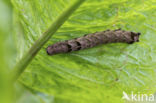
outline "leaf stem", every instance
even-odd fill
[[[21,59],[15,66],[12,72],[11,73],[11,78],[12,82],[15,82],[20,76],[24,71],[28,65],[36,55],[42,47],[51,37],[61,26],[70,16],[85,0],[77,0],[72,4],[71,4],[69,8],[65,9],[65,11],[57,18],[56,19],[45,33],[43,33],[43,34],[32,46],[29,50]]]

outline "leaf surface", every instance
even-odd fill
[[[124,91],[130,94],[131,91],[145,93],[155,93],[156,77],[156,46],[155,41],[156,35],[156,18],[156,4],[155,0],[130,0],[114,0],[110,1],[98,0],[89,0],[82,5],[47,43],[41,50],[23,74],[19,80],[22,83],[33,90],[54,96],[56,98],[56,102],[67,102],[78,103],[82,102],[105,103],[121,103],[125,101],[121,99],[123,90]],[[49,26],[51,23],[73,0],[26,0],[14,0],[15,14],[15,26],[14,35],[17,41],[18,59],[21,57]],[[140,42],[131,45],[118,43],[103,45],[88,49],[65,54],[50,56],[46,54],[46,50],[47,46],[59,41],[71,39],[77,37],[83,36],[84,34],[93,33],[97,31],[103,31],[107,29],[116,29],[121,28],[125,30],[133,31],[143,33],[140,37]]]

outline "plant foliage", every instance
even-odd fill
[[[156,34],[155,24],[156,20],[156,4],[155,0],[92,0],[88,0],[75,12],[73,14],[51,39],[44,46],[33,60],[19,79],[20,82],[32,90],[54,96],[56,98],[55,102],[60,101],[63,103],[69,102],[76,103],[84,103],[88,102],[99,103],[120,103],[124,102],[122,99],[122,92],[125,91],[129,94],[131,91],[138,92],[155,93],[156,77],[156,46],[155,42]],[[16,41],[18,54],[17,62],[23,55],[50,25],[52,21],[62,13],[63,9],[67,8],[70,2],[75,0],[13,0],[15,18],[14,19],[14,36]],[[46,51],[46,47],[51,44],[55,43],[59,41],[66,40],[81,36],[85,34],[101,31],[108,29],[117,29],[120,28],[131,31],[141,32],[140,41],[131,45],[117,43],[104,45],[80,51],[64,54],[60,54],[52,56],[47,55]]]

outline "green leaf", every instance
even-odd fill
[[[10,70],[15,63],[13,63],[15,56],[16,51],[15,50],[15,46],[11,32],[11,30],[12,8],[10,1],[11,0],[0,0],[0,102],[3,103],[13,103],[12,96],[12,86],[10,85],[9,78],[8,74]]]
[[[76,1],[72,4],[71,4],[69,8],[65,9],[61,15],[54,20],[51,26],[43,33],[41,37],[38,38],[38,40],[36,40],[27,53],[26,52],[24,56],[23,54],[23,56],[15,66],[11,74],[11,77],[13,82],[17,80],[22,73],[23,73],[25,69],[32,60],[43,46],[50,38],[62,25],[69,17],[85,0],[78,0]]]
[[[51,95],[55,97],[57,102],[87,103],[85,102],[102,103],[121,103],[125,101],[121,99],[123,91],[129,94],[133,91],[136,93],[155,93],[156,77],[156,50],[155,52],[156,47],[155,40],[156,36],[155,21],[156,11],[155,0],[129,0],[114,0],[110,1],[106,0],[89,0],[82,5],[46,44],[35,57],[22,76],[19,81],[26,86],[36,91]],[[64,8],[68,7],[70,2],[75,0],[29,0],[14,0],[15,14],[15,37],[17,41],[18,59],[24,54],[49,26],[52,20],[53,21],[59,16]],[[47,55],[46,50],[47,46],[59,41],[66,40],[81,36],[85,34],[92,33],[109,29],[116,29],[121,28],[125,30],[133,31],[143,33],[140,37],[140,42],[131,45],[118,43],[104,45],[80,51],[70,53],[51,56]]]

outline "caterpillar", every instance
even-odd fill
[[[93,47],[101,44],[114,43],[120,42],[121,43],[126,43],[131,44],[135,42],[139,42],[139,36],[141,33],[132,32],[130,31],[126,31],[119,29],[115,30],[108,30],[85,35],[82,37],[77,38],[73,39],[60,42],[59,42],[47,47],[47,53],[48,55],[52,55],[62,53],[66,53],[74,51],[76,51],[84,49],[91,48]]]

